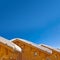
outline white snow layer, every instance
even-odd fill
[[[15,39],[10,40],[13,41],[17,39],[21,41],[31,45],[39,49],[47,52],[51,54],[52,54],[52,50],[51,50],[47,48],[41,47],[43,46],[38,46],[37,44],[30,42],[24,39],[19,38],[15,38]]]
[[[41,46],[49,49],[49,48],[54,50],[58,52],[60,52],[60,50],[56,48],[54,48],[50,46],[43,44],[38,45]]]
[[[21,48],[12,42],[11,42],[4,38],[0,36],[0,42],[7,45],[8,46],[20,52],[21,52]]]

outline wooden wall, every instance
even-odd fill
[[[6,44],[0,43],[0,60],[20,60],[21,58],[21,53],[8,46]]]
[[[52,54],[50,57],[52,60],[60,60],[60,52],[57,51],[53,49],[46,46],[43,46],[42,44],[42,46],[51,50],[52,50],[53,53]]]
[[[14,40],[13,42],[22,48],[22,60],[49,60],[49,57],[51,60],[50,56],[52,55],[39,49],[31,45],[19,40]]]

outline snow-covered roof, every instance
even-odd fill
[[[15,39],[10,40],[13,41],[17,39],[24,42],[33,46],[39,49],[47,52],[51,54],[52,54],[52,50],[51,50],[47,48],[41,47],[43,46],[38,46],[38,45],[32,42],[30,42],[24,39],[19,38],[15,38]]]
[[[46,48],[51,49],[52,49],[58,52],[60,52],[60,50],[56,48],[43,44],[38,45]]]
[[[20,52],[21,52],[21,48],[12,42],[8,41],[10,40],[4,38],[0,36],[0,42],[7,45],[8,46]]]

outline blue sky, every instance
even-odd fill
[[[2,36],[8,39],[17,38],[15,37],[26,39],[33,42],[39,44],[43,44],[41,43],[45,44],[50,45],[54,47],[60,48],[60,0],[0,0],[0,36]]]

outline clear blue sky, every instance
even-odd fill
[[[16,38],[17,37],[21,38],[26,39],[35,43],[39,43],[37,44],[41,43],[49,45],[56,47],[59,47],[60,49],[60,0],[0,0],[0,36],[2,36],[8,39]]]

